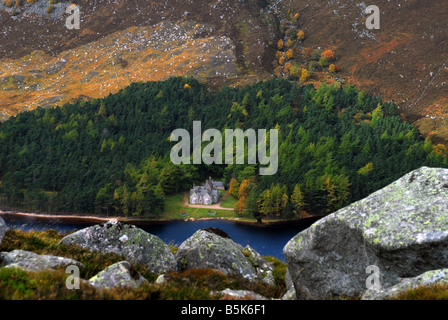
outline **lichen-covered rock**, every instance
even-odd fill
[[[376,265],[379,269],[381,286],[386,287],[398,284],[401,278],[414,277],[426,271],[442,268],[448,266],[448,170],[423,167],[409,173],[393,183],[363,199],[344,208],[320,220],[291,239],[284,248],[285,259],[299,299],[320,299],[336,296],[360,296],[366,289],[366,280],[370,275],[367,271],[367,266]]]
[[[285,284],[287,292],[283,295],[281,299],[284,300],[297,300],[296,293],[294,286],[289,270],[287,268],[285,278]]]
[[[106,289],[110,289],[120,287],[127,287],[135,289],[139,287],[144,284],[149,284],[149,282],[136,270],[133,267],[129,262],[125,261],[121,261],[110,266],[99,273],[90,279],[89,278],[89,283],[94,286],[100,288]]]
[[[252,291],[246,290],[234,290],[227,288],[227,289],[217,292],[217,293],[231,298],[240,299],[261,300],[268,300],[267,298],[263,296]]]
[[[203,229],[197,231],[180,245],[176,257],[179,270],[194,269],[202,269],[209,268],[219,270],[228,275],[236,275],[252,281],[260,280],[259,276],[256,269],[243,252],[243,247],[236,243],[225,234],[220,234],[219,229],[215,230],[207,229]]]
[[[254,249],[248,245],[243,249],[243,253],[255,269],[258,277],[262,281],[270,285],[275,285],[275,282],[273,274],[273,266],[267,261]]]
[[[382,300],[389,299],[401,293],[409,290],[415,288],[422,286],[428,286],[440,284],[443,285],[448,285],[448,269],[439,269],[437,270],[432,270],[424,273],[416,277],[412,278],[408,278],[402,279],[400,283],[390,287],[378,290],[368,290],[363,294],[362,299],[365,300]]]
[[[122,256],[127,260],[131,262],[137,262],[147,267],[149,271],[158,274],[176,269],[176,262],[174,256],[168,246],[158,237],[150,234],[141,229],[131,225],[115,221],[108,221],[108,222],[83,229],[69,235],[63,238],[59,243],[66,245],[75,244],[93,251],[98,251],[106,253],[114,252]]]
[[[6,231],[6,224],[4,220],[0,217],[0,245],[5,235]]]
[[[63,257],[56,256],[50,255],[40,255],[33,252],[26,251],[20,250],[14,250],[10,252],[0,252],[0,267],[6,267],[10,268],[17,267],[23,269],[27,271],[40,271],[52,269],[65,268],[68,266],[73,265],[78,267],[81,269],[86,268],[83,264],[75,260]]]

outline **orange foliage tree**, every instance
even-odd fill
[[[292,59],[294,55],[294,53],[292,49],[288,49],[286,52],[286,55],[288,59]]]
[[[279,60],[279,63],[282,67],[285,63],[285,59],[284,56],[281,56]]]
[[[304,31],[302,30],[300,30],[297,34],[297,38],[299,41],[303,41],[305,37]]]
[[[334,58],[334,53],[333,51],[329,49],[330,50],[326,50],[322,52],[321,57],[326,58],[329,60],[333,60]]]

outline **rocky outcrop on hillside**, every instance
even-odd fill
[[[398,180],[364,199],[350,205],[320,220],[290,240],[283,249],[295,291],[298,299],[323,299],[339,296],[359,297],[368,289],[388,288],[398,284],[405,278],[415,277],[425,272],[446,267],[448,263],[448,169],[422,167],[407,174]],[[372,271],[378,270],[376,279]],[[377,286],[370,287],[376,282]]]
[[[147,267],[149,271],[157,274],[171,271],[176,269],[176,262],[173,254],[167,245],[158,237],[150,234],[141,229],[131,225],[115,221],[109,221],[103,224],[90,227],[80,230],[65,237],[59,243],[65,245],[75,244],[87,249],[107,253],[114,252],[124,257],[131,262],[139,263]]]
[[[220,270],[225,274],[232,275],[236,275],[251,281],[256,281],[263,280],[271,283],[269,276],[272,276],[272,266],[250,247],[245,249],[240,245],[236,243],[225,234],[214,229],[203,229],[198,231],[180,245],[176,255],[176,259],[179,270],[196,269],[196,268],[203,269],[208,268]]]

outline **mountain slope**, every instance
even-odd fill
[[[301,26],[307,36],[303,46],[311,48],[323,47],[333,49],[338,59],[338,64],[341,69],[340,76],[353,84],[387,100],[392,100],[397,103],[408,120],[414,123],[426,136],[430,134],[435,141],[448,139],[446,127],[448,100],[448,24],[446,18],[448,14],[448,2],[444,0],[427,1],[409,0],[390,1],[386,0],[375,1],[381,12],[379,30],[366,30],[365,21],[367,16],[364,12],[366,5],[373,4],[356,0],[322,1],[304,1],[293,0],[279,2],[279,11],[286,17],[289,11],[300,12]]]
[[[274,15],[263,10],[263,3],[259,1],[175,1],[157,2],[140,0],[130,1],[113,1],[103,0],[78,2],[82,21],[80,30],[69,30],[65,28],[65,20],[69,15],[64,13],[69,2],[55,4],[52,12],[47,14],[48,0],[38,0],[33,4],[22,1],[20,8],[8,7],[0,1],[0,17],[3,31],[0,35],[0,112],[6,117],[25,109],[32,109],[39,105],[60,104],[82,98],[99,98],[126,86],[132,82],[158,80],[181,75],[195,76],[217,86],[227,81],[240,83],[252,78],[256,80],[269,77],[271,60],[274,49],[267,44],[278,37]]]
[[[296,26],[305,32],[305,40],[293,44],[294,62],[300,67],[310,69],[312,51],[333,49],[340,70],[337,74],[315,71],[307,81],[316,83],[337,81],[350,83],[386,100],[393,100],[409,122],[413,123],[436,143],[448,141],[448,131],[446,127],[448,68],[448,43],[446,35],[448,31],[448,2],[444,0],[427,1],[409,0],[390,1],[380,0],[374,2],[381,10],[381,25],[379,30],[367,30],[365,26],[366,15],[364,10],[368,4],[358,0],[305,1],[293,0],[234,0],[198,1],[180,0],[152,1],[136,0],[130,1],[112,0],[78,1],[81,12],[81,30],[68,30],[64,27],[66,15],[64,10],[68,3],[56,3],[51,13],[47,14],[48,0],[37,0],[32,4],[21,0],[19,8],[8,8],[1,0],[0,15],[2,30],[0,37],[0,116],[7,117],[25,109],[104,96],[137,81],[163,80],[170,76],[188,75],[194,76],[212,86],[247,84],[273,77],[277,64],[277,40],[287,39],[282,32],[282,23],[288,25],[293,14],[300,13]]]

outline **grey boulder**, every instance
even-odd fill
[[[253,281],[263,280],[266,275],[271,270],[271,266],[257,252],[248,246],[245,250],[240,244],[235,243],[230,237],[219,229],[210,228],[199,230],[181,244],[176,255],[177,264],[179,270],[196,269],[202,269],[209,268],[219,270],[227,275],[235,275]]]
[[[63,257],[56,256],[52,255],[40,255],[33,252],[26,251],[20,250],[14,250],[10,252],[0,252],[0,267],[4,267],[13,268],[15,267],[23,269],[27,271],[35,271],[52,270],[60,268],[65,268],[72,265],[82,269],[86,267],[83,264],[75,260]]]
[[[149,284],[149,282],[136,270],[133,267],[129,262],[125,261],[121,261],[110,266],[99,273],[90,279],[89,278],[89,282],[92,286],[103,289],[110,289],[114,288],[125,287],[135,289],[139,287],[144,284]]]
[[[141,229],[131,225],[115,221],[108,221],[108,222],[83,229],[73,233],[63,238],[60,242],[60,244],[68,245],[75,244],[93,251],[98,251],[106,253],[116,253],[122,256],[129,261],[139,263],[147,267],[149,271],[158,274],[176,270],[176,262],[173,254],[167,245],[158,237],[150,234]]]
[[[427,271],[443,268],[448,265],[448,169],[422,167],[407,174],[393,183],[363,199],[348,206],[320,220],[291,239],[284,248],[287,265],[298,299],[324,299],[337,296],[359,297],[366,291],[371,280],[368,267],[378,268],[379,285],[384,288],[398,284],[402,278],[415,277]]]

